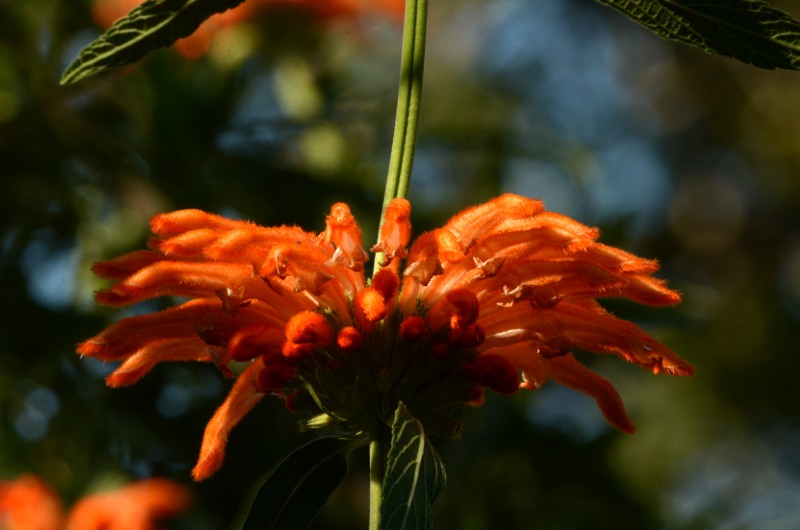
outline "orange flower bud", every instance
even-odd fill
[[[333,336],[333,329],[322,314],[312,311],[304,311],[294,315],[289,321],[286,326],[286,339],[294,343],[299,344],[309,343],[316,346],[323,347],[331,343]]]
[[[353,326],[346,326],[340,330],[337,336],[337,346],[343,351],[347,353],[355,353],[361,349],[363,342],[363,338],[361,332]]]
[[[412,342],[419,340],[428,332],[428,327],[424,318],[416,315],[412,315],[404,319],[401,323],[399,331],[401,340]]]
[[[386,302],[382,295],[375,289],[370,287],[360,291],[356,297],[355,302],[355,311],[358,322],[362,330],[367,331],[371,331],[375,323],[385,318],[388,313]]]

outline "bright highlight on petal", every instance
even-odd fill
[[[134,383],[160,362],[189,360],[214,363],[225,375],[233,377],[232,361],[248,363],[206,428],[194,477],[201,481],[220,469],[231,429],[268,393],[283,399],[287,408],[306,417],[305,427],[331,426],[342,436],[362,436],[377,419],[389,423],[398,401],[403,401],[431,434],[458,436],[462,406],[483,404],[486,388],[503,395],[538,388],[550,379],[592,397],[610,424],[628,433],[635,429],[614,386],[574,359],[572,350],[615,355],[657,373],[689,375],[693,368],[637,325],[610,315],[597,300],[613,296],[652,306],[669,306],[680,302],[680,295],[652,276],[658,263],[597,242],[598,230],[544,209],[543,202],[508,194],[456,214],[445,225],[410,242],[410,202],[398,198],[388,207],[379,240],[370,250],[383,253],[380,270],[369,280],[363,275],[368,255],[362,247],[362,233],[347,204],[335,203],[320,235],[292,227],[265,228],[192,209],[155,216],[150,250],[134,252],[95,266],[95,272],[118,283],[97,294],[98,301],[119,307],[166,294],[190,299],[181,305],[155,314],[124,319],[78,346],[79,354],[122,363],[107,380],[112,387]]]

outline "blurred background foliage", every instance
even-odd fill
[[[643,325],[698,368],[694,378],[656,377],[613,359],[586,359],[618,387],[639,429],[632,437],[610,430],[591,400],[556,385],[510,398],[490,395],[484,408],[468,411],[464,439],[439,445],[448,466],[448,488],[435,506],[438,529],[789,528],[800,528],[800,355],[800,106],[798,73],[762,70],[665,42],[591,0],[457,0],[432,3],[420,139],[411,196],[416,233],[435,227],[463,207],[507,191],[543,198],[549,208],[602,228],[604,242],[662,261],[662,276],[686,296],[678,308],[657,310],[610,302],[612,310]],[[0,0],[0,289],[0,480],[34,471],[70,501],[110,483],[156,475],[187,483],[205,424],[230,385],[209,366],[163,365],[133,388],[108,390],[102,382],[110,367],[77,357],[73,346],[123,315],[156,308],[151,304],[115,312],[94,305],[91,263],[144,245],[148,217],[157,212],[192,206],[269,225],[294,224],[319,231],[333,201],[349,202],[370,241],[375,237],[394,115],[400,36],[398,17],[377,10],[332,18],[299,6],[277,7],[219,32],[205,56],[188,61],[171,49],[158,51],[136,66],[61,89],[58,76],[80,48],[98,34],[88,1]],[[279,400],[267,400],[234,431],[223,470],[194,489],[198,503],[174,528],[233,529],[261,475],[306,439]],[[366,527],[366,453],[353,454],[351,474],[313,525],[317,529]],[[772,3],[800,15],[792,1]]]

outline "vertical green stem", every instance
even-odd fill
[[[383,225],[386,207],[394,198],[407,196],[413,164],[420,106],[424,64],[427,21],[428,0],[406,0],[399,88],[396,116],[389,167],[387,176],[380,224]],[[375,273],[383,259],[379,254],[375,261]]]
[[[399,88],[395,125],[380,224],[383,225],[386,208],[393,199],[407,196],[414,157],[421,97],[425,52],[428,0],[406,0]],[[387,456],[389,448],[389,431],[377,417],[370,433],[370,507],[369,530],[379,530],[381,526],[380,513]],[[375,257],[374,273],[379,269],[384,257],[380,254]]]
[[[378,420],[375,423],[371,433],[369,449],[370,485],[370,501],[369,530],[378,530],[381,528],[380,519],[380,512],[383,490],[383,480],[386,468],[386,456],[388,453],[388,432],[384,424]]]

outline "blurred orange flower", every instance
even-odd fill
[[[64,512],[60,499],[50,486],[34,475],[23,475],[12,481],[8,482],[0,482],[0,529],[7,530],[59,530],[63,528]]]
[[[154,478],[127,485],[115,491],[87,496],[74,505],[67,519],[66,530],[157,530],[156,522],[173,517],[187,510],[190,503],[190,494],[184,487],[165,479]]]
[[[90,495],[79,501],[65,517],[61,502],[50,486],[34,475],[24,475],[10,482],[0,482],[0,528],[4,530],[157,530],[156,523],[162,519],[172,517],[186,510],[190,502],[189,492],[183,487],[165,479],[149,479],[125,486],[113,492]]]
[[[229,431],[268,393],[282,397],[289,409],[310,414],[309,426],[329,425],[350,436],[365,432],[375,415],[389,424],[398,402],[403,401],[428,432],[454,436],[460,431],[459,415],[463,404],[481,404],[485,387],[504,394],[538,388],[549,378],[593,397],[609,422],[626,433],[634,430],[615,387],[576,360],[573,348],[616,355],[656,372],[687,376],[693,369],[634,323],[616,318],[601,307],[597,298],[620,297],[656,307],[679,303],[679,295],[653,276],[658,264],[597,242],[598,231],[557,213],[546,212],[541,201],[508,194],[458,213],[441,228],[419,236],[410,247],[410,202],[397,198],[389,206],[377,246],[382,267],[368,282],[362,269],[369,257],[361,244],[362,234],[347,204],[335,204],[320,235],[289,226],[268,228],[195,210],[178,211],[153,217],[150,248],[94,265],[96,274],[119,282],[96,295],[99,302],[120,307],[167,294],[190,299],[184,303],[157,313],[123,319],[77,347],[80,354],[123,363],[106,379],[110,386],[130,385],[162,361],[199,361],[215,363],[223,373],[236,379],[227,398],[207,426],[194,476],[201,481],[221,467]]]
[[[383,12],[402,21],[405,0],[246,0],[237,7],[212,16],[201,24],[194,33],[187,37],[179,40],[175,44],[176,50],[186,59],[196,59],[205,55],[212,43],[214,34],[221,29],[241,22],[273,8],[280,7],[297,8],[318,19],[328,19],[342,17],[352,17],[365,12]],[[92,16],[97,25],[106,29],[144,1],[142,0],[95,0],[92,9]]]

